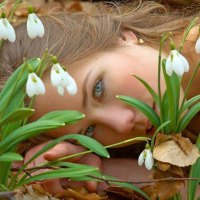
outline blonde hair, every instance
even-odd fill
[[[99,4],[94,11],[90,12],[59,13],[41,17],[45,27],[45,35],[43,38],[39,38],[32,40],[27,37],[26,24],[22,24],[16,27],[17,39],[15,43],[10,43],[6,41],[0,51],[0,89],[7,78],[22,62],[23,58],[40,57],[46,48],[48,48],[50,53],[56,55],[62,64],[69,66],[73,63],[82,59],[96,52],[115,47],[117,37],[123,37],[122,34],[124,30],[132,30],[137,36],[148,44],[154,43],[157,44],[162,33],[171,31],[175,34],[182,32],[191,19],[192,19],[199,13],[188,8],[183,12],[179,10],[171,10],[168,7],[152,1],[137,2],[131,3],[127,3],[122,6],[111,5],[111,6]]]

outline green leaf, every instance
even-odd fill
[[[7,152],[9,153],[6,153],[0,156],[0,162],[7,162],[18,161],[22,161],[23,159],[23,158],[20,154],[12,152]]]
[[[91,175],[94,172],[98,170],[96,169],[86,168],[80,169],[79,167],[78,171],[76,168],[69,168],[65,169],[59,169],[51,171],[49,171],[33,176],[22,181],[19,181],[16,187],[18,187],[22,185],[27,184],[34,181],[44,180],[48,179],[63,178],[71,178],[75,177]]]
[[[162,107],[163,111],[162,109],[163,118],[163,122],[169,121],[170,119],[169,104],[167,92],[166,90],[162,98]],[[161,131],[166,134],[171,133],[171,128],[169,123],[168,126],[163,127],[164,130]]]
[[[153,125],[155,127],[159,127],[160,125],[160,119],[158,115],[150,106],[143,102],[131,97],[127,96],[118,95],[117,97],[116,95],[117,98],[130,105],[136,108],[146,115]]]
[[[65,124],[61,123],[55,122],[51,120],[43,120],[41,121],[36,121],[29,124],[23,126],[14,131],[8,135],[5,139],[0,142],[0,150],[1,152],[5,152],[9,150],[12,146],[14,146],[27,139],[37,135],[41,133],[65,126],[63,125]]]
[[[159,98],[155,91],[150,87],[150,85],[141,78],[135,75],[132,75],[141,82],[146,88],[149,92],[153,98],[155,102],[158,106],[160,108],[159,102]]]
[[[92,138],[89,137],[84,135],[72,134],[68,134],[70,135],[65,135],[53,140],[46,145],[31,158],[25,165],[26,165],[31,162],[40,155],[47,151],[53,147],[61,142],[66,140],[73,139],[77,140],[84,146],[91,150],[95,153],[103,157],[105,157],[109,158],[109,154],[105,148],[104,146],[103,146],[98,142]]]
[[[194,200],[195,199],[195,195],[197,191],[198,186],[200,183],[200,181],[189,181],[188,186],[188,198],[186,199],[190,200]],[[200,170],[199,172],[200,166],[200,159],[199,157],[195,164],[191,167],[190,172],[190,173],[189,177],[192,178],[199,178],[200,180]],[[200,136],[199,134],[197,141],[197,143],[196,143],[199,150],[200,150]]]
[[[85,117],[85,115],[80,112],[71,110],[62,110],[58,111],[53,111],[49,113],[46,114],[39,119],[40,120],[52,120],[63,123],[70,125],[68,124],[73,124],[80,120],[81,119]]]
[[[167,88],[166,90],[167,92],[168,100],[169,104],[169,108],[170,118],[172,131],[175,133],[177,129],[178,116],[179,106],[180,88],[180,80],[178,76],[174,73],[170,76],[169,77],[166,73],[165,66],[166,60],[164,59],[162,63],[163,71],[164,76]]]
[[[15,70],[6,82],[1,92],[0,93],[0,106],[1,104],[0,111],[1,114],[2,110],[3,108],[4,110],[4,106],[8,104],[6,103],[9,102],[9,106],[12,106],[12,104],[16,104],[16,101],[13,101],[14,97],[15,99],[17,95],[18,98],[24,98],[22,94],[23,92],[24,94],[25,87],[25,83],[27,79],[28,75],[28,70],[25,70],[20,78],[20,79],[17,84],[18,85],[15,85],[18,78],[24,66],[24,64],[23,64]],[[35,70],[38,65],[39,65],[40,61],[40,59],[38,58],[34,58],[26,62],[29,63]],[[11,94],[12,94],[12,101],[9,101]],[[15,87],[15,91],[13,93],[13,90]],[[5,113],[9,114],[7,113],[5,109]],[[16,109],[14,106],[13,109]],[[18,102],[17,103],[18,105]]]
[[[196,101],[200,100],[200,95],[196,95],[198,96],[195,96],[191,98],[184,103],[183,107],[180,111],[180,113],[184,112],[184,111],[194,104]]]
[[[2,119],[0,121],[0,125],[4,125],[17,122],[18,121],[23,120],[33,114],[34,110],[35,109],[25,108],[20,108],[16,110],[7,116],[6,116]]]
[[[182,132],[187,126],[192,119],[200,110],[200,102],[191,107],[189,111],[184,115],[180,121],[180,123],[178,125],[178,132]]]

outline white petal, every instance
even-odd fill
[[[62,96],[64,95],[64,88],[62,86],[58,86],[57,89],[58,93]]]
[[[32,14],[34,13],[28,15],[27,25],[27,29],[28,35],[31,39],[33,39],[37,37],[37,27],[34,20],[34,15]]]
[[[7,31],[7,37],[10,42],[15,42],[16,38],[15,30],[14,29],[7,19],[5,19]]]
[[[198,55],[200,52],[200,36],[196,42],[195,46],[195,50]]]
[[[174,58],[172,62],[172,66],[173,70],[178,76],[182,76],[184,72],[184,65],[180,57],[181,56],[178,56],[174,57]]]
[[[0,39],[2,39],[6,40],[7,38],[7,30],[3,22],[3,19],[0,19]]]
[[[138,159],[138,165],[141,166],[143,165],[145,158],[144,159],[145,150],[141,152]]]
[[[36,93],[36,84],[32,81],[32,77],[33,73],[30,73],[28,77],[28,79],[26,85],[26,92],[29,97],[31,97],[35,95]]]
[[[34,21],[35,19],[37,23],[37,35],[42,38],[44,36],[45,30],[43,25],[41,21],[35,13],[33,13],[34,17]]]
[[[36,90],[36,95],[41,95],[45,94],[45,87],[43,82],[37,75],[37,79],[36,77],[37,81],[37,82],[36,85],[37,83]]]
[[[171,55],[169,55],[166,61],[166,72],[170,77],[172,75],[173,71],[171,60],[171,56],[170,58]]]
[[[71,78],[70,83],[67,87],[67,90],[70,95],[75,95],[77,92],[77,86],[75,81],[70,75],[70,80]]]
[[[61,75],[59,66],[56,64],[54,64],[51,69],[51,77],[50,75],[52,85],[56,87],[61,84],[61,80],[62,76]]]
[[[189,70],[189,64],[187,60],[184,56],[180,54],[179,56],[180,56],[182,63],[183,61],[184,68],[184,72],[188,72]]]
[[[151,170],[154,164],[154,160],[151,152],[148,148],[146,151],[145,166],[147,170]]]

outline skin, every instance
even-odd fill
[[[76,63],[67,70],[73,76],[77,83],[78,89],[78,93],[74,96],[67,95],[67,91],[62,98],[57,92],[56,88],[51,85],[49,78],[50,74],[46,73],[43,79],[46,89],[46,94],[43,96],[37,96],[35,103],[36,113],[30,120],[35,120],[44,114],[51,111],[65,109],[78,110],[87,116],[75,125],[71,125],[46,134],[54,138],[70,133],[76,133],[90,135],[104,145],[111,144],[131,138],[139,136],[148,136],[148,129],[152,127],[149,121],[140,111],[125,104],[117,99],[115,95],[127,95],[143,101],[156,110],[154,106],[154,102],[152,98],[141,83],[130,75],[131,73],[146,80],[154,90],[157,91],[157,73],[158,51],[152,47],[139,44],[135,35],[131,32],[125,32],[123,38],[118,40],[118,47],[111,50],[97,53],[82,61]],[[69,161],[96,166],[106,174],[127,180],[146,180],[150,179],[150,173],[142,167],[138,167],[137,161],[126,159],[123,160],[119,159],[101,159],[97,156],[93,154],[89,154]],[[61,157],[84,151],[86,148],[67,142],[62,142],[49,151],[42,155],[29,165],[29,168],[47,160],[51,161]],[[183,51],[184,56],[186,56],[192,66],[189,73],[183,76],[183,89],[185,89],[192,72],[198,59],[194,59],[194,50],[194,40],[186,42],[187,53]],[[42,183],[47,190],[54,194],[63,190],[61,185],[67,185],[61,180],[57,179],[48,181]],[[91,191],[98,189],[104,189],[108,186],[104,184],[98,184],[94,182],[86,182],[80,183]],[[34,147],[28,151],[25,157],[25,161],[45,145],[46,142]],[[83,90],[84,80],[89,75],[86,86],[87,98],[85,107],[83,105]],[[104,92],[94,92],[99,82],[103,83]],[[195,87],[190,90],[189,97],[200,92],[200,88]],[[95,125],[94,131],[87,130],[91,125]],[[195,85],[199,85],[199,82],[196,78]],[[176,42],[179,43],[179,38],[176,38]],[[162,83],[162,91],[165,89]],[[163,84],[163,77],[161,81]]]
[[[151,128],[150,122],[145,115],[136,109],[129,106],[117,99],[115,95],[128,95],[147,103],[150,107],[154,108],[154,100],[148,92],[140,92],[145,90],[144,86],[135,78],[130,75],[133,74],[141,77],[150,84],[153,89],[157,92],[157,72],[158,52],[157,50],[146,46],[138,45],[136,38],[132,38],[132,43],[125,41],[121,41],[119,47],[105,52],[101,52],[94,55],[81,62],[77,63],[70,67],[69,72],[77,82],[78,92],[75,96],[71,96],[66,92],[64,96],[62,97],[57,93],[56,88],[51,85],[49,72],[44,76],[44,82],[46,86],[46,94],[43,96],[37,96],[35,104],[36,112],[32,119],[33,121],[49,111],[64,109],[77,110],[85,114],[87,116],[77,124],[68,126],[49,133],[47,134],[53,137],[57,137],[69,133],[78,133],[87,135],[94,138],[104,145],[112,144],[120,141],[134,137],[147,135],[147,130]],[[87,96],[85,101],[85,105],[83,105],[84,93],[84,87],[86,90]],[[87,79],[85,87],[84,86],[85,79]],[[93,126],[96,126],[92,132]],[[145,59],[141,59],[141,57],[145,57]],[[102,88],[104,89],[98,89],[98,87]]]

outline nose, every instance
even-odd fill
[[[135,122],[135,115],[133,111],[127,108],[121,108],[118,106],[112,106],[114,107],[110,107],[102,109],[96,111],[94,119],[95,118],[97,122],[97,123],[102,124],[112,129],[116,132],[121,134],[129,132],[133,129]]]

